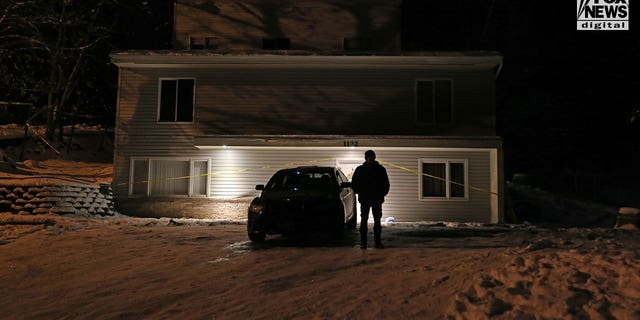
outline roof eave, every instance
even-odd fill
[[[461,52],[453,52],[449,54],[441,53],[434,54],[390,55],[314,55],[264,54],[192,54],[188,52],[128,52],[116,52],[111,54],[111,61],[120,67],[176,67],[230,65],[343,65],[353,66],[362,65],[372,66],[376,65],[399,66],[474,66],[492,68],[499,67],[502,62],[502,56],[498,54],[466,55]]]

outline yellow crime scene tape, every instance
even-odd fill
[[[336,158],[325,158],[321,159],[304,161],[298,161],[286,163],[279,165],[268,165],[252,168],[246,168],[234,170],[229,170],[193,175],[173,177],[167,178],[136,181],[132,182],[133,184],[154,183],[164,181],[176,180],[193,178],[198,177],[213,176],[225,174],[234,174],[266,169],[270,169],[277,168],[275,169],[297,166],[308,164],[316,163],[325,161],[336,160]],[[118,185],[126,185],[130,183],[119,183]]]
[[[420,175],[444,182],[448,182],[452,184],[460,186],[465,187],[465,184],[460,183],[452,181],[448,181],[445,179],[425,173],[412,169],[394,164],[389,162],[377,160],[382,164],[398,169],[412,173],[420,176]],[[471,189],[482,192],[489,193],[494,195],[498,195],[498,193],[492,191],[477,187],[467,184],[467,186]]]
[[[134,181],[133,184],[155,183],[163,181],[186,179],[200,177],[213,176],[227,174],[235,174],[266,169],[277,169],[311,164],[320,162],[336,160],[336,158],[324,158],[320,159],[303,161],[297,161],[285,163],[278,165],[268,165],[251,168],[245,168],[234,170],[229,170],[193,175],[148,180]],[[450,183],[464,187],[466,186],[474,190],[494,195],[498,195],[498,193],[488,190],[467,184],[468,185],[452,181],[448,181],[443,178],[435,176],[412,169],[377,159],[378,162],[384,165],[420,176],[424,176],[432,179]],[[119,183],[118,185],[127,185],[130,183]]]

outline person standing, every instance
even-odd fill
[[[384,201],[384,197],[388,194],[390,186],[388,176],[385,168],[376,161],[376,153],[372,150],[365,151],[365,162],[361,165],[357,167],[353,175],[352,182],[353,189],[357,193],[361,208],[361,220],[360,225],[361,249],[366,249],[367,245],[368,219],[370,210],[372,211],[374,222],[374,239],[376,248],[384,248],[381,239],[381,230],[382,204]]]

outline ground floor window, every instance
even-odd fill
[[[420,170],[422,174],[420,182],[420,199],[454,199],[458,200],[467,199],[468,195],[468,183],[467,160],[428,159],[420,159]]]
[[[209,164],[208,160],[188,159],[132,159],[131,164],[130,187],[130,195],[149,196],[207,196],[208,192],[208,172]]]

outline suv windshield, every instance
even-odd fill
[[[275,175],[268,183],[265,188],[265,190],[273,191],[298,189],[309,190],[328,189],[335,186],[335,182],[330,173],[328,172],[312,172],[292,171],[288,171]]]

